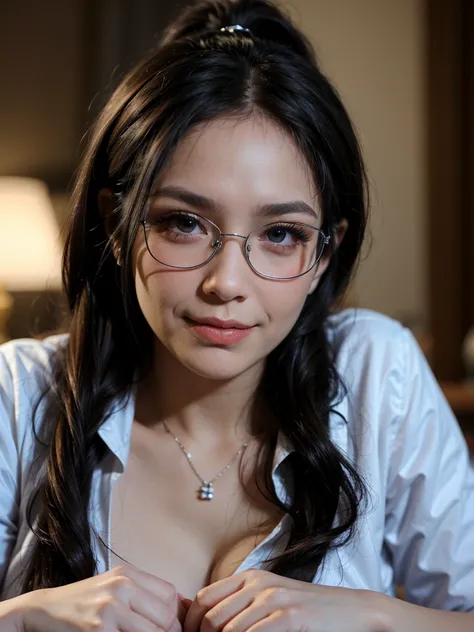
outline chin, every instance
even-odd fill
[[[244,366],[227,362],[225,363],[200,363],[192,360],[188,362],[183,363],[189,370],[203,378],[210,380],[221,381],[229,381],[241,375],[252,368],[244,364]]]
[[[190,354],[177,355],[177,359],[189,370],[203,378],[218,381],[226,381],[231,380],[249,371],[255,370],[257,364],[261,364],[257,358],[244,358],[242,353],[239,357],[233,355],[228,349],[213,348],[209,348],[204,350],[193,350]]]

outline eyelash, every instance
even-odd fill
[[[267,225],[271,228],[281,228],[290,232],[291,231],[293,235],[304,242],[308,242],[311,238],[307,231],[305,231],[303,227],[298,224],[287,222],[273,222]],[[177,211],[169,211],[157,217],[153,218],[148,223],[155,225],[164,223],[168,220],[181,217],[187,219],[194,219],[198,225],[202,218],[189,212],[176,210]]]

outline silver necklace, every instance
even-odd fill
[[[208,481],[203,479],[196,470],[192,461],[192,455],[188,452],[183,444],[178,437],[173,434],[165,422],[163,420],[163,424],[166,430],[174,439],[185,456],[193,472],[201,483],[201,485],[197,492],[199,500],[212,500],[214,496],[214,490],[213,483],[221,477],[233,464],[237,458],[241,455],[248,445],[248,441],[244,443],[231,460],[218,474]]]

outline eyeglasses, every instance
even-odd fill
[[[325,246],[329,244],[331,238],[319,228],[301,222],[276,222],[259,226],[250,232],[247,236],[236,233],[223,233],[218,226],[208,219],[193,213],[177,211],[163,213],[150,213],[147,219],[142,221],[146,246],[151,256],[158,262],[171,268],[187,270],[198,268],[206,264],[221,250],[224,237],[244,239],[243,252],[250,268],[261,277],[278,280],[291,279],[304,275],[316,266],[322,256]]]

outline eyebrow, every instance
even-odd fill
[[[213,200],[184,188],[175,186],[166,186],[154,191],[151,195],[152,199],[164,197],[172,198],[203,211],[211,212],[217,215],[221,212],[221,207]],[[294,201],[274,203],[270,203],[258,206],[254,211],[254,215],[264,217],[300,213],[310,216],[315,219],[319,219],[316,211],[309,205],[301,200],[294,200]]]

